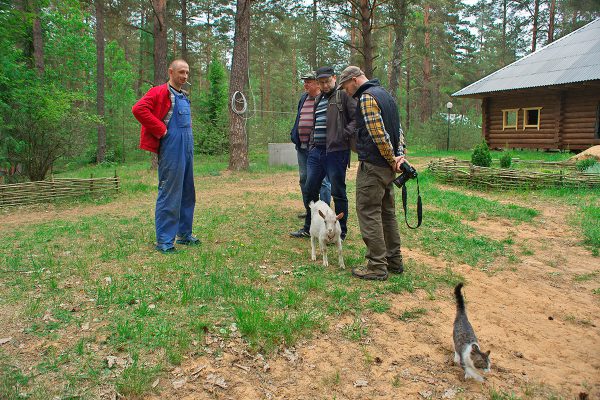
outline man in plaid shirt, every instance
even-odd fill
[[[356,138],[358,158],[360,162],[357,173],[356,184],[356,210],[362,237],[367,247],[367,266],[353,269],[352,274],[356,277],[369,280],[386,280],[389,273],[403,273],[403,266],[400,237],[396,218],[393,186],[392,182],[401,165],[405,161],[404,154],[403,135],[396,103],[389,93],[381,87],[377,79],[368,80],[362,71],[357,66],[349,66],[340,75],[340,87],[357,100]]]

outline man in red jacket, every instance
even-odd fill
[[[190,102],[182,87],[187,81],[189,74],[189,65],[183,60],[179,59],[172,62],[168,70],[169,82],[152,88],[132,107],[132,112],[141,125],[140,149],[158,153],[158,173],[159,183],[155,214],[156,236],[157,240],[156,249],[161,252],[166,253],[175,251],[174,243],[188,245],[199,245],[201,240],[192,235],[192,228],[195,203],[195,191],[193,175],[193,139],[190,106]]]

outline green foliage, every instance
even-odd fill
[[[508,152],[504,152],[501,157],[500,160],[500,164],[501,168],[510,168],[510,167],[512,163],[512,155]]]
[[[474,149],[471,158],[471,163],[474,165],[484,167],[491,167],[491,156],[489,148],[485,140],[478,145]]]
[[[200,100],[199,117],[200,125],[195,127],[195,131],[198,138],[197,143],[197,152],[205,154],[223,154],[228,152],[228,88],[226,71],[222,63],[215,56],[210,65],[208,74],[209,84],[209,90],[203,93]]]
[[[437,113],[425,123],[413,123],[409,131],[405,132],[406,141],[409,149],[415,146],[431,149],[445,150],[447,145],[448,133],[448,127],[447,116],[443,113]],[[449,141],[450,149],[470,149],[481,141],[481,127],[476,124],[469,117],[465,116],[451,120],[449,136]]]
[[[577,161],[576,165],[576,169],[579,171],[584,172],[588,172],[588,170],[594,168],[598,162],[595,158],[591,157],[587,158]]]

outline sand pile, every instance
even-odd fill
[[[587,150],[586,150],[574,156],[569,160],[574,161],[576,161],[588,158],[594,158],[598,160],[600,163],[600,145],[599,145],[588,148]]]

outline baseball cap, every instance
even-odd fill
[[[329,66],[323,66],[325,67],[321,67],[316,70],[316,78],[318,79],[323,78],[327,78],[332,76],[336,74],[335,73],[333,67]]]
[[[359,67],[355,66],[348,66],[348,67],[344,69],[340,75],[338,82],[339,87],[340,86],[345,82],[351,79],[351,78],[358,77],[362,75],[364,75],[364,73]]]
[[[300,77],[301,80],[316,80],[316,76],[315,71],[309,71]]]

